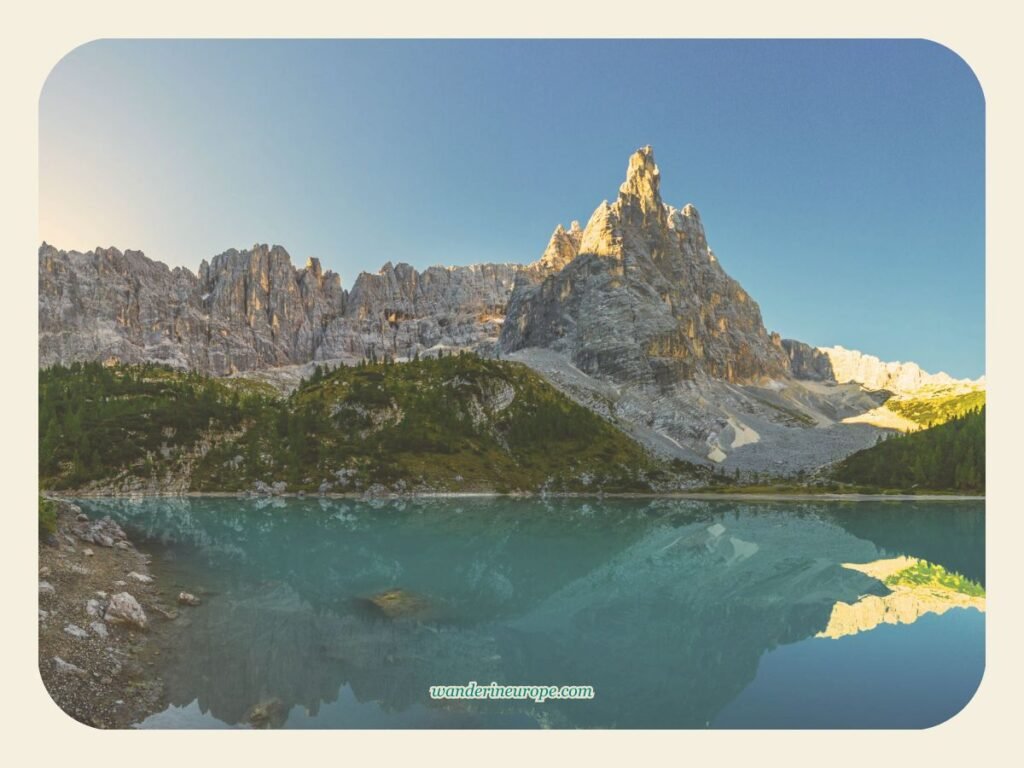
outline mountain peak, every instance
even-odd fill
[[[626,179],[619,189],[619,200],[624,206],[636,206],[645,214],[653,211],[660,211],[662,204],[659,187],[660,183],[660,172],[656,164],[652,148],[648,145],[639,149],[630,156],[628,165]]]
[[[712,256],[696,209],[690,205],[680,211],[661,202],[660,175],[651,146],[644,146],[630,156],[625,180],[614,203],[603,202],[594,212],[575,246],[570,233],[556,230],[540,263],[550,269],[537,280],[520,280],[511,298],[499,342],[507,353],[529,348],[548,348],[567,355],[577,370],[627,383],[666,387],[701,376],[736,383],[788,378],[790,364],[778,341],[766,332],[758,306],[736,281],[728,276]]]
[[[573,221],[571,228],[567,231],[561,223],[557,225],[542,256],[537,263],[546,270],[560,270],[574,259],[579,252],[582,232],[577,221]]]

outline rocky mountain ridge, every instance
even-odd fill
[[[62,252],[44,242],[39,251],[40,366],[77,361],[161,362],[210,374],[259,377],[286,391],[319,362],[354,363],[364,358],[432,356],[445,349],[467,349],[485,356],[505,356],[531,366],[571,398],[599,413],[659,454],[749,471],[789,473],[814,469],[874,443],[882,430],[907,427],[881,406],[889,395],[985,386],[927,374],[914,364],[892,364],[839,347],[819,348],[766,331],[757,303],[725,272],[708,243],[699,214],[691,204],[678,209],[661,201],[659,170],[650,146],[633,153],[615,202],[601,202],[586,225],[557,226],[541,256],[533,263],[416,268],[388,262],[375,274],[361,273],[349,291],[314,258],[298,269],[282,246],[256,245],[245,251],[230,250],[202,263],[197,273],[152,261],[137,251]]]
[[[818,353],[828,358],[834,380],[840,383],[853,381],[873,390],[885,390],[897,395],[907,395],[929,390],[971,391],[985,388],[984,376],[977,380],[955,379],[945,372],[930,374],[914,362],[883,362],[878,357],[855,350],[849,350],[838,346],[817,348]]]
[[[304,268],[295,268],[285,248],[258,244],[246,251],[230,250],[202,263],[197,273],[151,260],[138,251],[97,248],[86,253],[60,251],[44,242],[39,251],[39,365],[80,361],[158,362],[218,375],[324,360],[351,362],[370,356],[406,357],[440,348],[493,348],[516,277],[527,268],[506,264],[484,264],[465,267],[431,267],[421,272],[406,264],[386,264],[377,274],[361,273],[350,291],[342,288],[339,275],[322,269],[317,259],[309,259]]]
[[[219,375],[319,360],[355,361],[372,355],[405,358],[450,347],[486,352],[541,346],[565,352],[585,371],[622,380],[669,383],[703,374],[730,382],[789,376],[789,363],[778,336],[765,331],[757,304],[721,268],[708,246],[697,210],[690,205],[678,210],[661,202],[658,170],[649,146],[633,154],[616,202],[600,204],[585,228],[557,226],[541,258],[528,265],[496,264],[417,270],[409,265],[387,263],[377,274],[361,273],[349,291],[314,258],[297,269],[283,247],[257,244],[245,252],[232,249],[201,263],[197,273],[151,261],[140,252],[101,248],[85,253],[60,251],[44,242],[39,251],[40,364],[113,359],[128,363],[157,361]]]

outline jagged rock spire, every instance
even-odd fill
[[[558,224],[552,235],[544,252],[539,261],[539,265],[546,270],[560,270],[575,258],[579,251],[582,232],[578,221],[573,221],[568,232],[562,224]]]
[[[664,208],[660,194],[660,172],[656,164],[652,148],[648,145],[639,149],[630,156],[626,179],[619,189],[619,200],[624,213],[639,211],[646,222],[653,215],[661,219],[664,215]]]

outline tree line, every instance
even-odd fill
[[[985,410],[983,406],[929,429],[882,439],[874,446],[851,455],[836,465],[832,475],[839,481],[886,489],[958,491],[976,493],[983,492],[985,487]]]

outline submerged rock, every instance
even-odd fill
[[[191,593],[182,591],[184,592],[179,593],[177,600],[179,604],[191,606],[198,606],[201,602],[200,598]]]
[[[382,592],[365,599],[365,602],[390,619],[404,618],[423,615],[429,609],[429,603],[421,597],[402,589],[397,588]]]

